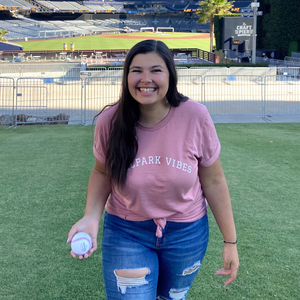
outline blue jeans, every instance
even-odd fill
[[[196,276],[205,254],[208,241],[208,219],[206,215],[199,220],[189,223],[171,222],[167,222],[162,238],[157,238],[155,234],[156,230],[156,225],[153,220],[143,221],[127,221],[106,212],[105,217],[102,243],[103,265],[103,273],[107,300],[120,299],[127,300],[131,299],[140,300],[152,300],[159,299],[161,300],[186,299],[189,290]],[[137,276],[120,273],[128,270],[137,274],[136,271],[140,271],[142,275]]]

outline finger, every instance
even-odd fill
[[[223,268],[224,269],[220,269],[215,272],[216,275],[222,275],[226,276],[231,275],[231,270],[229,269],[230,270],[226,270]]]
[[[237,268],[232,267],[231,270],[230,278],[223,283],[226,285],[227,285],[231,283],[236,279],[237,275]]]
[[[67,243],[70,243],[75,234],[78,232],[77,227],[73,226],[69,232],[68,234],[68,238]]]
[[[70,255],[74,258],[76,258],[77,255],[71,250],[70,253]]]
[[[92,248],[89,252],[83,255],[79,255],[78,258],[81,259],[90,257],[94,251],[92,251]],[[70,255],[74,258],[78,257],[76,256],[78,255],[74,253],[72,249],[70,252]]]
[[[90,252],[92,251],[92,252],[96,251],[97,247],[97,237],[93,238],[92,239],[92,249],[91,247]]]
[[[97,250],[97,246],[92,248],[91,248],[89,252],[89,254],[91,254]]]
[[[95,248],[91,248],[89,252],[84,255],[85,258],[91,257],[90,256],[94,253],[92,252],[96,251],[97,248],[93,247]]]
[[[232,276],[224,282],[224,285],[228,285],[233,282],[236,278],[237,277]]]
[[[89,256],[91,256],[96,249],[94,248],[92,248],[88,253]]]

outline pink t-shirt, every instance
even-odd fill
[[[183,222],[192,222],[198,220],[207,213],[206,204],[198,174],[198,164],[204,167],[212,165],[218,157],[220,152],[220,143],[214,125],[206,107],[190,99],[181,103],[179,107],[172,107],[166,117],[155,126],[147,127],[138,124],[136,130],[138,145],[138,150],[135,160],[128,170],[126,184],[120,191],[115,185],[105,207],[107,212],[127,220],[138,221],[153,219],[157,225],[157,236],[161,236],[161,232],[165,225],[166,221]],[[117,105],[107,109],[99,115],[95,129],[94,150],[94,155],[100,162],[105,163],[105,154],[106,144],[109,134],[110,121],[117,108]]]

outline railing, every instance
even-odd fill
[[[197,56],[202,59],[206,60],[210,62],[215,63],[215,54],[204,50],[198,49],[197,50]]]
[[[128,49],[108,50],[99,50],[96,49],[92,50],[67,50],[61,51],[53,50],[37,51],[33,50],[29,51],[4,51],[2,54],[2,59],[7,62],[12,61],[14,62],[19,60],[26,63],[34,61],[33,57],[39,58],[35,61],[50,62],[69,62],[74,63],[83,62],[91,64],[91,63],[95,63],[104,65],[108,64],[119,56],[118,60],[123,63],[126,56],[129,50]],[[207,61],[213,63],[215,62],[215,54],[207,51],[196,48],[182,48],[180,49],[171,49],[174,56],[180,53],[184,54],[192,58],[199,58]],[[97,53],[101,53],[101,55],[97,55]]]
[[[82,71],[78,68],[74,70],[69,70],[61,76],[25,76],[24,71],[21,77],[4,76],[0,77],[0,125],[11,126],[16,126],[20,124],[42,124],[46,123],[63,124],[91,124],[95,115],[106,105],[118,100],[121,88],[122,74],[122,68],[111,68],[110,70]],[[212,115],[231,115],[258,116],[263,118],[267,115],[299,115],[300,123],[300,82],[299,75],[276,75],[276,70],[271,69],[267,72],[261,70],[260,75],[253,75],[251,70],[231,69],[229,74],[228,69],[224,68],[218,70],[211,68],[183,68],[177,68],[178,76],[178,88],[180,92],[194,100],[206,105]]]

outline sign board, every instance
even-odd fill
[[[92,71],[81,71],[80,74],[80,78],[84,80],[84,79],[89,78],[98,77],[96,78],[100,77],[102,78],[104,77],[104,73],[102,71],[104,70],[94,70]]]
[[[243,8],[242,10],[241,8],[241,13],[252,13],[255,11],[253,9]]]
[[[263,11],[257,11],[256,15],[258,16],[262,16],[263,15]]]
[[[241,14],[241,17],[244,18],[253,18],[253,14]]]
[[[233,40],[233,45],[240,45],[241,43],[241,41],[239,40]]]
[[[85,71],[81,71],[80,73],[80,77],[84,79],[88,77],[91,77],[92,75],[92,73],[90,72]]]
[[[44,78],[44,84],[54,84],[54,78]]]
[[[223,19],[222,45],[222,50],[233,50],[244,53],[244,52],[249,50],[252,46],[251,41],[252,43],[253,29],[253,18],[227,17]]]
[[[236,75],[228,75],[227,77],[227,81],[236,81]]]

